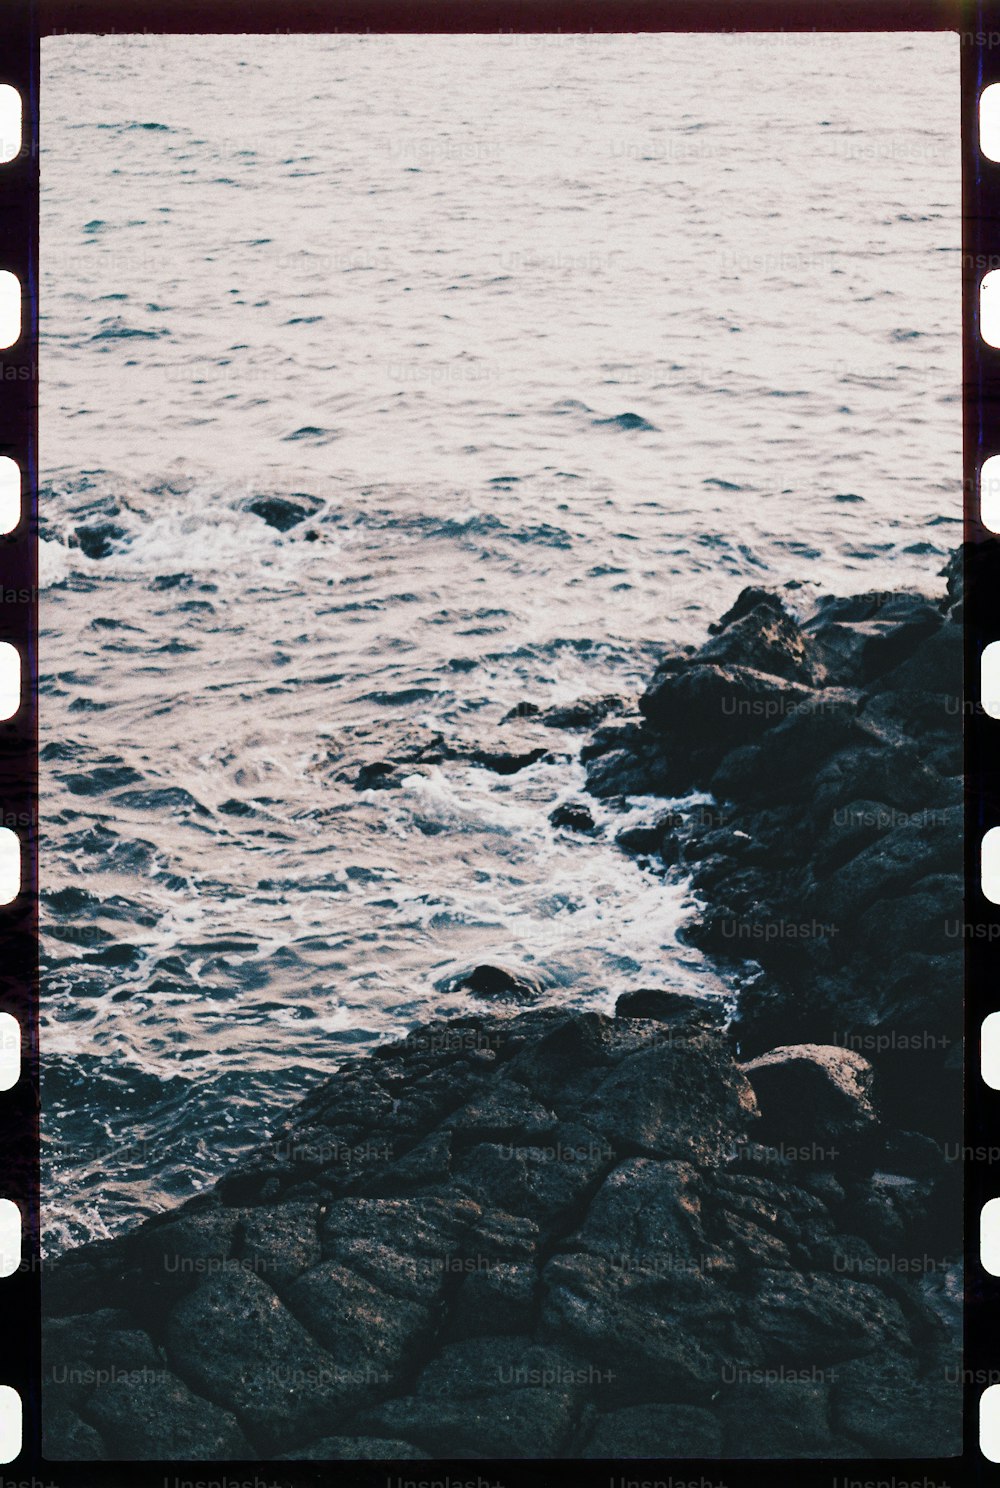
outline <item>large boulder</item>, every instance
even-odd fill
[[[476,997],[484,999],[519,1002],[536,1000],[543,990],[539,980],[523,970],[516,970],[501,965],[482,963],[452,979],[449,984],[449,991],[465,991]]]
[[[292,497],[275,494],[263,494],[252,497],[246,504],[247,509],[277,531],[284,533],[308,518],[313,517],[321,510],[323,504],[320,499],[305,493],[295,493]]]
[[[640,709],[652,729],[673,739],[677,748],[694,757],[704,767],[738,745],[754,741],[809,701],[813,692],[806,686],[749,667],[701,662],[657,676],[640,700]]]
[[[730,612],[731,618],[720,623],[717,634],[698,651],[698,662],[738,666],[755,670],[809,686],[817,685],[825,679],[825,672],[814,645],[776,597],[764,591],[744,591],[745,596],[762,595],[756,604],[740,606],[740,599]]]
[[[803,623],[803,629],[824,660],[830,680],[848,685],[864,686],[902,662],[942,624],[941,610],[924,595],[917,592],[874,591],[846,598],[826,597],[818,602],[812,613]]]
[[[806,1043],[780,1047],[749,1061],[741,1066],[755,1093],[762,1119],[759,1139],[777,1139],[798,1147],[812,1143],[835,1143],[865,1132],[878,1120],[871,1093],[874,1074],[870,1061],[854,1050],[837,1046]]]

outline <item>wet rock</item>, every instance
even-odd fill
[[[916,814],[941,797],[942,781],[938,772],[922,760],[915,751],[874,741],[868,745],[853,746],[833,754],[817,769],[813,779],[812,799],[815,811],[834,811],[851,801],[860,798],[875,798],[905,814]]]
[[[103,559],[110,555],[116,542],[126,536],[126,530],[113,522],[100,522],[79,526],[75,531],[78,546],[89,559]]]
[[[549,820],[553,826],[579,832],[585,834],[593,834],[597,829],[590,809],[585,804],[574,802],[563,802],[550,813]]]
[[[782,1161],[777,1176],[766,1176],[744,1171],[740,1149],[734,1149],[731,1155],[737,1166],[712,1176],[707,1223],[719,1246],[728,1246],[734,1237],[740,1249],[746,1250],[748,1234],[744,1224],[736,1231],[732,1225],[733,1217],[738,1216],[762,1236],[780,1240],[799,1267],[818,1267],[815,1249],[818,1241],[836,1233],[834,1223],[823,1201],[797,1180],[795,1172]],[[766,1253],[774,1248],[768,1243],[748,1261],[752,1266],[767,1265]]]
[[[583,764],[619,749],[637,755],[649,742],[642,718],[638,716],[621,719],[614,719],[597,728],[580,747],[579,756]]]
[[[977,558],[984,556],[991,558],[996,551],[996,538],[990,538],[988,545],[993,551],[986,555],[981,553],[982,544],[974,543],[962,543],[953,551],[939,576],[946,579],[946,598],[941,607],[947,613],[951,612],[964,601],[966,566],[971,567]]]
[[[589,793],[600,799],[646,794],[656,789],[656,763],[651,763],[648,757],[638,756],[628,749],[615,749],[592,758],[587,768],[587,789]]]
[[[332,1386],[339,1386],[342,1402],[374,1389],[385,1391],[401,1369],[404,1359],[430,1331],[431,1315],[424,1303],[387,1291],[339,1260],[325,1260],[298,1278],[284,1293],[290,1310],[305,1323],[334,1363],[326,1375]]]
[[[784,603],[780,596],[772,590],[761,586],[748,586],[742,589],[734,602],[718,621],[709,623],[708,628],[709,635],[717,635],[735,622],[756,611],[762,615],[769,615],[774,618],[779,619],[787,617],[788,612]]]
[[[501,1086],[488,1089],[450,1116],[447,1123],[465,1142],[515,1136],[528,1139],[550,1134],[559,1120],[554,1113],[530,1095],[524,1088],[514,1082],[504,1082]]]
[[[362,765],[358,771],[355,781],[355,790],[378,790],[396,787],[400,782],[400,766],[390,760],[376,760]]]
[[[926,1217],[934,1187],[932,1180],[876,1171],[864,1184],[851,1189],[851,1223],[859,1235],[869,1240],[881,1255],[901,1258],[904,1266],[911,1260],[919,1260],[919,1247],[926,1243]]]
[[[502,1333],[521,1334],[530,1332],[533,1323],[539,1278],[535,1265],[525,1262],[492,1261],[475,1256],[469,1260],[452,1305],[450,1332],[459,1337]]]
[[[610,1268],[627,1246],[629,1254],[652,1263],[657,1258],[671,1261],[679,1271],[696,1270],[703,1259],[707,1244],[701,1221],[703,1186],[700,1174],[692,1164],[677,1162],[659,1162],[644,1158],[628,1159],[610,1172],[593,1197],[581,1227],[566,1242],[564,1249],[582,1249],[607,1258]]]
[[[624,709],[627,705],[625,700],[617,696],[605,695],[598,697],[581,699],[572,704],[550,707],[541,712],[541,720],[547,727],[566,730],[583,729],[592,729],[608,717]]]
[[[696,1037],[657,1046],[623,1063],[604,1079],[593,1092],[588,1106],[590,1123],[619,1146],[670,1157],[690,1157],[710,1165],[758,1114],[751,1088],[721,1054],[716,1039]],[[697,1114],[694,1122],[676,1120],[682,1109]]]
[[[539,1100],[552,1103],[557,1112],[585,1109],[587,1126],[617,1147],[712,1163],[757,1114],[752,1091],[719,1040],[698,1030],[683,1038],[666,1038],[661,1035],[626,1058],[615,1058],[611,1020],[586,1014],[557,1026],[510,1062],[509,1075],[527,1084]],[[628,1029],[627,1019],[618,1027]]]
[[[854,858],[892,828],[896,822],[896,813],[883,802],[867,799],[852,801],[835,811],[825,833],[817,844],[814,862],[815,871],[821,877],[833,872]]]
[[[158,1217],[123,1239],[115,1255],[89,1247],[60,1259],[46,1278],[54,1304],[71,1313],[92,1311],[108,1294],[109,1284],[122,1305],[128,1305],[143,1328],[158,1328],[175,1300],[198,1285],[205,1276],[224,1270],[229,1263],[237,1216],[212,1202],[185,1212]]]
[[[479,998],[519,1002],[532,1001],[541,996],[543,989],[540,982],[526,973],[518,972],[503,966],[484,963],[455,979],[451,984],[451,991],[466,991]]]
[[[849,690],[829,688],[793,702],[785,715],[773,718],[764,740],[751,751],[744,745],[724,756],[711,780],[712,790],[751,800],[800,800],[808,797],[812,774],[837,753],[850,748],[861,749],[872,744],[872,736],[858,720],[858,698]]]
[[[106,1306],[88,1313],[55,1319],[45,1333],[42,1350],[42,1377],[52,1410],[83,1412],[97,1385],[127,1378],[140,1378],[146,1373],[162,1370],[162,1362],[148,1333],[136,1325],[134,1318],[121,1308]]]
[[[961,715],[960,697],[963,662],[963,633],[961,625],[953,621],[932,627],[908,656],[880,678],[878,692],[885,690],[895,694],[906,692],[921,694],[935,700],[938,712],[930,711],[925,720],[935,731],[947,727],[949,719],[960,725]]]
[[[821,908],[827,918],[846,924],[849,919],[857,923],[875,899],[891,899],[933,873],[961,871],[962,825],[962,807],[954,807],[937,812],[919,814],[915,822],[906,820],[863,849],[822,881],[815,891],[813,908]]]
[[[924,1133],[913,1131],[896,1131],[888,1134],[885,1145],[885,1151],[890,1171],[917,1178],[938,1178],[946,1171],[946,1157],[940,1144]]]
[[[270,1208],[257,1208],[248,1210],[239,1215],[236,1247],[244,1265],[277,1289],[290,1282],[317,1263],[321,1255],[318,1231],[319,1205],[315,1203],[290,1202]]]
[[[452,1135],[446,1131],[437,1131],[414,1146],[396,1161],[376,1167],[375,1171],[366,1175],[355,1187],[360,1193],[405,1194],[430,1185],[443,1184],[452,1174]]]
[[[694,1021],[716,1023],[723,1019],[725,1011],[717,999],[698,997],[692,994],[678,992],[668,989],[639,989],[621,994],[615,1006],[615,1018],[649,1019],[666,1023]]]
[[[762,595],[758,603],[740,605],[740,599],[717,629],[716,636],[699,650],[698,660],[747,668],[808,685],[815,685],[824,679],[825,671],[816,654],[816,648],[777,598],[762,591],[744,590],[744,596]]]
[[[908,1223],[917,1237],[929,1181],[855,1164],[842,1180],[782,1150],[769,1166],[752,1090],[721,1027],[703,1021],[697,999],[657,988],[621,997],[615,1017],[548,1006],[439,1021],[341,1066],[301,1102],[258,1155],[181,1209],[59,1263],[46,1290],[46,1360],[77,1364],[62,1383],[50,1375],[45,1394],[51,1439],[84,1457],[269,1456],[296,1458],[563,1456],[720,1449],[757,1431],[762,1451],[842,1456],[855,1438],[806,1391],[798,1413],[776,1406],[772,1423],[740,1393],[766,1370],[834,1370],[844,1361],[890,1354],[914,1384],[933,1364],[943,1327],[908,1280],[886,1273],[879,1248]],[[154,1398],[116,1385],[97,1407],[92,1371],[110,1362],[118,1369],[159,1370],[166,1387]],[[865,1092],[842,1091],[829,1070],[819,1073],[854,1110]]]
[[[748,667],[697,663],[655,679],[640,701],[640,707],[651,728],[666,736],[680,736],[685,749],[701,771],[709,772],[731,748],[756,740],[795,709],[808,703],[811,695],[807,687]]]
[[[539,1238],[536,1224],[521,1215],[485,1208],[464,1192],[449,1196],[435,1195],[402,1200],[348,1199],[330,1204],[323,1235],[324,1256],[342,1263],[380,1290],[430,1309],[452,1286],[475,1269],[531,1262]]]
[[[920,608],[919,615],[908,625],[901,625],[896,619],[878,619],[856,622],[834,621],[816,628],[815,639],[825,656],[830,673],[855,678],[862,685],[868,684],[907,659],[940,625],[941,617],[926,601]]]
[[[314,497],[298,494],[292,498],[275,495],[257,496],[247,502],[247,509],[279,532],[287,532],[308,517],[314,516],[322,507],[322,502]]]
[[[660,813],[652,822],[622,829],[616,836],[616,844],[627,852],[644,855],[660,854],[666,858],[675,859],[678,840],[677,829],[682,825],[683,819],[678,812]]]
[[[501,775],[511,775],[552,756],[545,747],[537,746],[518,751],[487,748],[475,748],[470,750],[467,756],[472,762]]]
[[[709,1280],[698,1273],[687,1274],[680,1270],[650,1279],[641,1266],[609,1266],[606,1258],[586,1252],[555,1255],[543,1272],[542,1336],[599,1362],[603,1395],[609,1404],[640,1404],[665,1396],[696,1404],[709,1398],[718,1380],[720,1361],[709,1331],[736,1317],[737,1304],[724,1289],[713,1289]],[[683,1314],[688,1324],[679,1328],[674,1320]]]
[[[874,1072],[869,1061],[853,1049],[826,1045],[804,1044],[779,1047],[742,1065],[743,1072],[753,1088],[762,1118],[759,1136],[762,1141],[773,1135],[793,1144],[834,1143],[855,1137],[875,1124],[877,1117],[871,1094]]]

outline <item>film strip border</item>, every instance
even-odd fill
[[[991,291],[1000,302],[1000,256],[1000,150],[987,154],[994,98],[1000,127],[1000,2],[965,7],[880,5],[876,0],[863,11],[822,3],[805,18],[802,7],[705,4],[697,15],[689,5],[640,6],[642,17],[612,7],[601,16],[600,29],[779,29],[957,29],[961,36],[963,167],[964,416],[967,579],[966,665],[968,1068],[965,1141],[967,1154],[966,1462],[938,1464],[941,1485],[968,1465],[979,1481],[1000,1483],[1000,1393],[995,1324],[1000,1301],[1000,1169],[992,1159],[1000,1144],[1000,1013],[996,1012],[994,940],[1000,939],[1000,722],[990,702],[1000,688],[991,678],[989,647],[1000,640],[1000,465],[986,463],[1000,454],[1000,316],[993,336]],[[8,1341],[0,1374],[0,1460],[18,1472],[41,1469],[38,1328],[39,1296],[37,978],[37,517],[39,24],[35,0],[4,0],[0,27],[0,1133],[4,1174],[0,1192],[0,1311]],[[502,13],[470,23],[445,2],[433,14],[414,7],[395,25],[371,0],[349,17],[331,6],[282,0],[272,23],[262,2],[249,17],[236,0],[192,6],[102,0],[49,0],[50,29],[167,30],[438,30],[505,29]],[[764,1465],[769,1481],[829,1481],[832,1465],[772,1462]],[[72,1475],[78,1481],[163,1481],[161,1468],[91,1471],[82,1463]],[[518,13],[515,29],[546,29],[546,22]],[[351,1478],[384,1482],[384,1469],[360,1474],[356,1463]],[[168,26],[149,25],[154,10],[173,11]],[[841,1464],[844,1482],[857,1477],[859,1464]],[[733,1482],[747,1464],[725,1463]],[[295,1479],[318,1482],[318,1465]],[[889,1478],[888,1464],[879,1464],[878,1482]]]
[[[4,1176],[0,1194],[0,1311],[11,1323],[0,1382],[0,1459],[17,1457],[21,1442],[38,1437],[37,1388],[38,1206],[37,958],[37,664],[37,529],[34,498],[37,487],[38,64],[39,48],[31,0],[8,0],[4,7],[0,53],[0,1142]]]
[[[1000,1180],[994,1156],[1000,1155],[1000,1015],[997,1011],[995,941],[1000,935],[1000,704],[1000,609],[1000,357],[1000,330],[995,319],[994,296],[1000,297],[1000,49],[1000,7],[981,4],[961,46],[963,191],[964,475],[966,560],[965,659],[966,853],[966,1243],[965,1378],[966,1442],[977,1443],[990,1464],[1000,1464],[1000,1376],[995,1323],[1000,1297]],[[989,1481],[1000,1480],[1000,1466],[986,1469]]]
[[[38,1437],[37,1253],[38,1249],[37,910],[37,524],[35,520],[37,481],[38,186],[39,46],[32,0],[5,0],[0,38],[0,1148],[4,1174],[0,1192],[0,1314],[10,1320],[0,1385],[0,1460],[17,1459],[21,1444]]]

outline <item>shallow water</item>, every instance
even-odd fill
[[[803,581],[806,591],[930,584],[960,533],[959,177],[957,43],[953,37],[585,37],[51,39],[44,44],[42,625],[44,1154],[49,1250],[118,1228],[207,1182],[289,1100],[348,1053],[467,1003],[449,980],[482,959],[526,967],[561,1001],[608,1007],[623,988],[670,983],[718,994],[722,984],[676,933],[691,907],[683,884],[653,879],[611,845],[622,819],[602,806],[594,839],[554,830],[548,812],[580,792],[579,735],[552,731],[553,758],[508,777],[462,762],[415,772],[400,791],[355,791],[359,762],[435,734],[490,743],[511,706],[638,690],[664,646],[694,640],[747,582]],[[266,493],[306,494],[314,514],[283,533],[248,506]]]

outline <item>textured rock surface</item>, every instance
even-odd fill
[[[428,1025],[406,1040],[348,1064],[299,1105],[268,1147],[206,1194],[122,1237],[69,1252],[45,1276],[47,1451],[50,1456],[363,1458],[368,1456],[426,1457],[660,1455],[731,1450],[727,1443],[762,1439],[760,1384],[779,1372],[783,1401],[771,1444],[774,1454],[849,1455],[900,1435],[884,1382],[853,1433],[850,1408],[871,1360],[896,1359],[908,1402],[917,1401],[928,1377],[943,1377],[950,1340],[916,1281],[879,1269],[877,1241],[888,1181],[867,1162],[791,1161],[753,1139],[761,1120],[752,1088],[722,1033],[666,999],[661,1018],[570,1014],[551,1008]],[[906,1430],[920,1439],[909,1403]]]
[[[714,806],[673,813],[662,837],[618,838],[620,846],[689,873],[706,909],[688,936],[704,950],[733,964],[764,969],[741,991],[734,1029],[745,1058],[788,1044],[836,1045],[864,1056],[874,1066],[885,1123],[954,1142],[960,1129],[962,1005],[962,551],[945,569],[942,598],[881,592],[819,600],[797,620],[781,596],[758,588],[744,591],[702,650],[665,657],[640,703],[640,715],[599,728],[584,749],[592,792],[600,796],[712,790]]]

